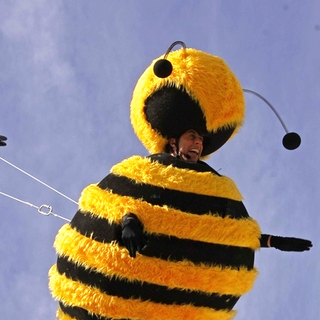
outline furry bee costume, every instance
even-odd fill
[[[261,234],[258,224],[248,214],[242,203],[242,197],[232,179],[220,175],[204,162],[188,163],[163,152],[170,137],[178,137],[191,127],[204,136],[202,156],[207,156],[218,149],[236,133],[244,118],[244,100],[242,88],[235,76],[222,59],[197,50],[184,48],[170,53],[167,58],[173,66],[172,74],[165,78],[160,78],[155,75],[153,68],[158,59],[154,61],[141,76],[135,88],[131,104],[131,120],[136,134],[152,155],[148,157],[133,156],[115,165],[103,180],[84,189],[79,201],[79,209],[70,224],[64,225],[58,233],[54,245],[58,255],[57,263],[50,269],[50,288],[54,297],[59,301],[58,317],[62,320],[134,319],[141,320],[224,320],[233,318],[235,313],[232,309],[240,297],[251,289],[257,274],[254,264],[254,251],[260,247]],[[121,239],[123,217],[133,213],[139,220],[149,242],[135,258],[131,258]]]

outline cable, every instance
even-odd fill
[[[7,194],[0,191],[0,194],[16,201],[32,207],[37,209],[39,213],[45,216],[47,216],[52,215],[56,217],[64,220],[69,222],[72,221],[68,219],[53,212],[53,210],[52,206],[46,205],[44,204],[39,207],[29,202],[27,202],[12,196]],[[49,211],[45,211],[46,208]]]
[[[70,201],[76,204],[78,204],[77,202],[65,195],[59,191],[57,190],[35,177],[18,167],[6,160],[1,157],[0,156],[0,160],[1,160],[16,169],[28,176],[35,180],[36,181],[42,184],[53,191],[64,197]]]

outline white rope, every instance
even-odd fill
[[[47,216],[52,215],[56,217],[64,220],[69,222],[72,221],[68,219],[55,213],[52,211],[52,207],[48,205],[42,205],[39,207],[33,204],[22,200],[7,194],[0,191],[0,194],[16,201],[32,207],[37,209],[40,214]],[[45,211],[46,208],[49,211]]]
[[[10,162],[1,157],[0,156],[0,160],[8,164],[14,168],[25,174],[33,179],[38,182],[55,192],[64,197],[70,201],[76,204],[78,204],[77,202],[65,195],[59,191],[55,189],[47,184],[43,182],[37,178],[28,173],[20,168],[16,166]]]
[[[30,203],[19,199],[9,195],[0,191],[0,194],[5,196],[14,200],[30,206],[34,208],[38,209],[38,207]]]

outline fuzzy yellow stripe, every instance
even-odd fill
[[[136,85],[133,93],[130,116],[133,127],[138,137],[151,153],[156,153],[163,152],[166,141],[159,132],[153,130],[146,117],[144,110],[147,98],[164,86],[180,88],[181,90],[185,89],[192,98],[199,103],[205,117],[207,130],[210,131],[215,131],[219,128],[235,125],[239,126],[243,123],[245,106],[244,101],[244,96],[241,85],[233,73],[224,61],[220,58],[188,47],[186,50],[171,52],[167,59],[175,66],[171,75],[166,78],[159,78],[154,74],[153,69],[154,64],[159,58],[154,60],[148,68],[143,72]],[[168,119],[174,121],[177,119]]]
[[[137,319],[160,320],[202,320],[209,319],[224,320],[231,319],[234,315],[234,311],[229,312],[223,311],[216,311],[212,309],[203,307],[196,307],[189,305],[168,305],[139,300],[127,299],[108,295],[95,288],[87,286],[79,282],[73,281],[58,273],[55,266],[50,269],[50,288],[54,296],[61,301],[69,305],[77,306],[104,317]]]
[[[136,181],[138,183],[143,183],[164,188],[185,192],[226,198],[241,201],[242,197],[234,182],[230,178],[222,176],[218,176],[210,172],[199,172],[192,170],[173,167],[172,165],[168,166],[163,165],[157,162],[153,162],[148,158],[144,158],[140,156],[133,156],[110,168],[111,172],[117,175],[126,177]]]
[[[77,318],[71,317],[67,314],[66,314],[62,311],[60,307],[59,307],[57,311],[57,318],[61,320],[74,320]]]
[[[79,202],[79,207],[82,212],[89,212],[99,217],[107,219],[111,222],[121,223],[123,215],[130,212],[136,214],[142,222],[146,232],[163,234],[180,238],[219,244],[245,247],[256,249],[260,247],[260,230],[256,221],[251,218],[241,219],[223,218],[216,215],[202,215],[190,214],[164,206],[153,206],[145,201],[117,195],[101,189],[96,185],[89,185],[83,192]]]
[[[197,290],[209,293],[231,294],[237,296],[239,296],[249,291],[253,284],[257,274],[257,270],[253,269],[249,271],[243,267],[239,270],[229,268],[215,267],[204,265],[196,265],[188,261],[173,262],[145,256],[138,254],[136,258],[131,258],[128,253],[127,249],[119,247],[116,243],[106,244],[95,241],[82,235],[66,224],[59,231],[54,244],[56,250],[59,255],[67,256],[75,262],[85,266],[93,268],[106,275],[129,279],[130,280],[138,280],[174,288]]]

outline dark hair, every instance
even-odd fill
[[[170,144],[169,142],[165,145],[164,150],[164,152],[170,154],[175,152],[173,148]],[[175,144],[178,150],[179,141],[180,137],[172,137],[167,140],[170,140],[171,138],[175,139]]]
[[[165,145],[164,152],[170,154],[174,152],[174,151],[171,145],[169,144],[171,143],[168,143]]]

